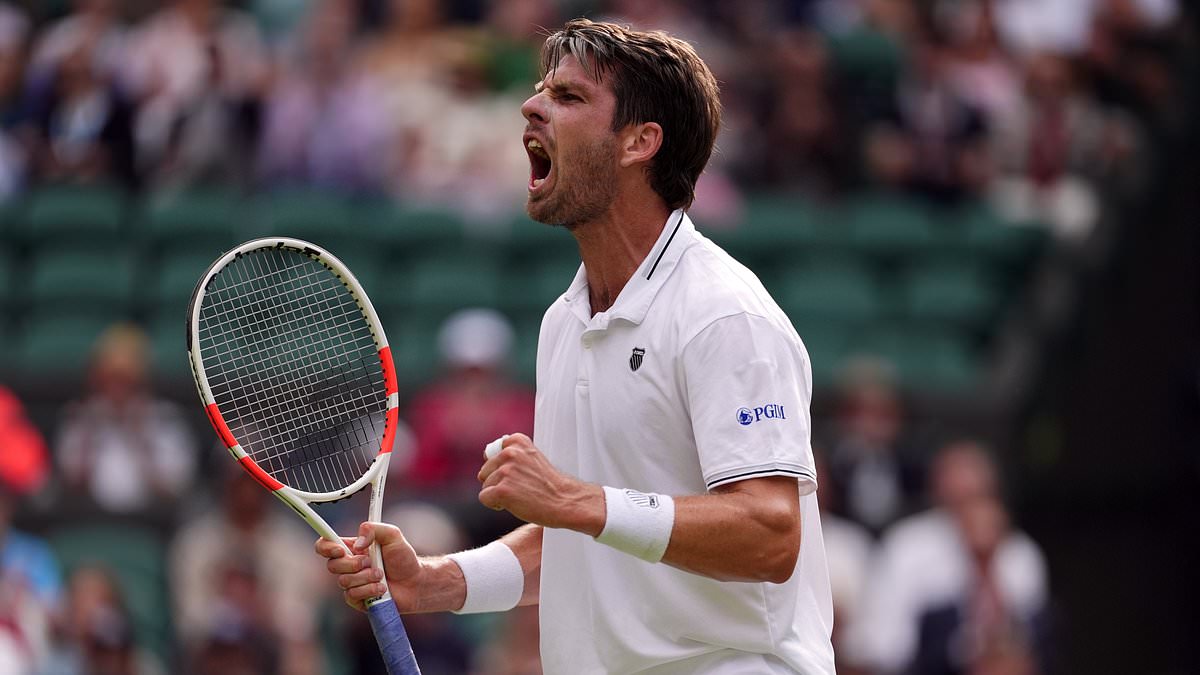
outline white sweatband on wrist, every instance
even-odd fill
[[[506,544],[498,540],[483,547],[446,556],[461,568],[466,584],[466,597],[463,607],[453,613],[461,614],[506,611],[516,607],[523,594],[525,577],[519,561],[515,554]]]
[[[606,522],[603,530],[595,539],[599,542],[649,562],[655,563],[661,560],[668,546],[674,522],[675,509],[673,500],[670,496],[604,486],[606,506]]]

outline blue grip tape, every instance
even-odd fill
[[[386,667],[388,675],[420,675],[420,671],[400,615],[394,602],[388,598],[370,605],[367,610],[370,623]]]

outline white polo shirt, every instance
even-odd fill
[[[762,476],[793,476],[801,483],[802,547],[794,575],[784,584],[721,582],[636,558],[569,530],[544,530],[540,596],[542,663],[547,674],[635,673],[776,673],[833,674],[832,605],[815,489],[815,472],[810,443],[811,374],[807,354],[792,325],[753,274],[700,234],[682,211],[672,212],[655,246],[609,310],[592,316],[583,266],[568,289],[545,313],[538,344],[535,443],[558,469],[590,482],[676,496],[702,494],[719,485]]]

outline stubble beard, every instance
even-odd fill
[[[539,200],[527,200],[526,209],[529,216],[535,221],[554,226],[561,226],[572,229],[580,224],[594,220],[607,211],[615,200],[617,191],[616,168],[614,163],[616,140],[611,138],[599,141],[579,153],[569,161],[572,168],[567,175],[560,169],[552,193]]]

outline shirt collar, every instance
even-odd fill
[[[581,265],[573,281],[564,295],[574,314],[592,328],[605,329],[610,321],[618,318],[639,324],[643,321],[655,297],[675,268],[684,251],[695,240],[695,226],[682,209],[677,209],[670,214],[658,239],[635,273],[626,284],[611,308],[591,317],[585,268]]]

